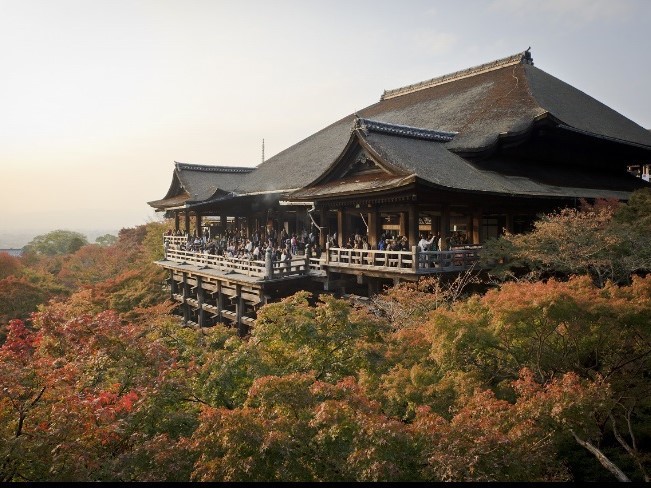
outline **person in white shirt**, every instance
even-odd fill
[[[435,237],[430,234],[430,240],[427,240],[424,235],[421,235],[421,239],[418,243],[419,251],[424,252],[430,250],[430,246],[431,246],[435,239]]]

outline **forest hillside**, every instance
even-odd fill
[[[625,204],[603,201],[541,217],[529,234],[504,236],[484,246],[483,268],[448,281],[432,278],[387,289],[368,301],[302,292],[263,307],[249,336],[241,340],[234,329],[219,325],[199,330],[182,327],[165,286],[165,274],[152,263],[162,255],[163,222],[121,230],[118,236],[89,245],[83,236],[57,231],[33,240],[20,258],[0,253],[0,481],[650,481],[651,463],[651,191],[639,191]]]

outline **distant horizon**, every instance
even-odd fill
[[[48,228],[44,227],[40,228],[36,227],[23,230],[15,231],[0,230],[0,249],[21,249],[36,237],[57,230],[62,230],[81,233],[85,236],[90,243],[94,243],[96,238],[105,234],[109,234],[117,236],[120,230],[126,228],[132,228],[140,225],[144,225],[148,222],[143,222],[142,224],[128,225],[117,227],[54,227]]]

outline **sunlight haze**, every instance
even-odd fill
[[[644,0],[444,1],[236,1],[70,1],[0,0],[0,60],[4,71],[0,81],[0,166],[4,183],[0,198],[3,209],[0,234],[60,229],[116,229],[142,224],[155,217],[147,201],[163,198],[170,184],[174,161],[235,166],[260,165],[264,138],[266,159],[341,118],[378,101],[383,90],[400,87],[501,58],[531,48],[535,66],[580,89],[646,128],[651,128],[651,71],[648,52],[651,2]]]

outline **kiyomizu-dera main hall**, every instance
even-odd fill
[[[648,165],[651,161],[651,133],[619,113],[535,66],[528,50],[509,57],[382,93],[378,102],[332,124],[256,166],[251,168],[175,163],[168,194],[148,204],[175,221],[165,239],[166,258],[157,263],[169,271],[172,296],[180,302],[186,324],[205,326],[226,320],[236,324],[242,335],[254,321],[258,306],[317,283],[323,289],[373,294],[385,285],[434,273],[457,272],[473,265],[482,243],[505,232],[526,232],[538,214],[578,204],[581,199],[627,199],[632,191],[650,184],[626,171],[630,165]]]

